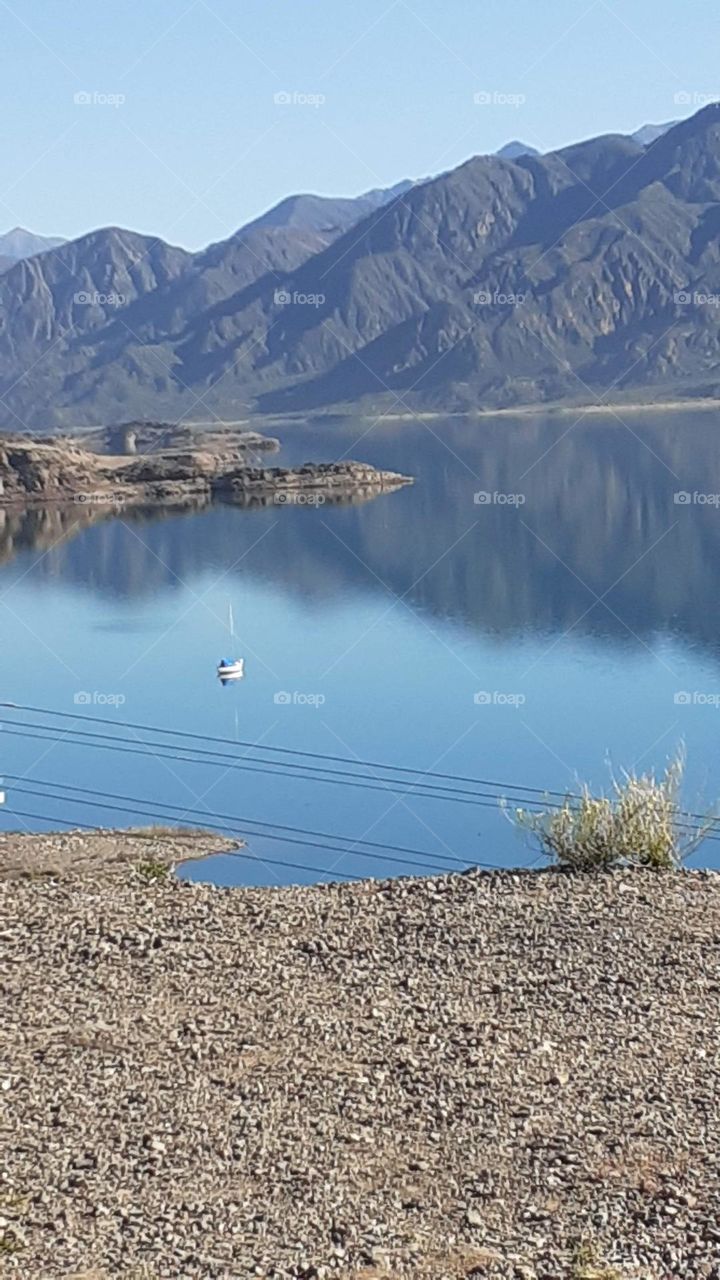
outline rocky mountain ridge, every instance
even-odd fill
[[[713,104],[644,145],[625,135],[608,135],[545,155],[481,156],[400,194],[347,228],[254,225],[197,255],[115,227],[100,231],[18,264],[0,276],[0,425],[40,429],[142,416],[211,418],[324,410],[331,407],[466,411],[548,403],[641,399],[715,397],[720,383],[720,106]]]

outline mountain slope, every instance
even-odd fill
[[[20,264],[0,276],[0,404],[6,426],[99,422],[134,416],[238,416],[249,411],[299,411],[359,401],[365,407],[473,409],[557,401],[585,401],[604,394],[640,398],[715,395],[720,382],[720,107],[713,105],[670,129],[647,147],[624,135],[603,136],[547,155],[481,156],[404,192],[346,229],[254,224],[196,256],[130,232],[107,229]]]
[[[718,234],[720,227],[720,112],[713,106],[670,130],[647,151],[626,137],[605,137],[543,157],[522,157],[514,164],[484,157],[412,192],[379,223],[369,219],[356,229],[354,249],[344,236],[323,257],[337,260],[325,277],[334,281],[333,300],[318,324],[305,315],[290,346],[296,366],[329,365],[310,385],[295,381],[259,401],[267,409],[310,407],[342,399],[345,381],[353,398],[401,393],[414,407],[490,407],[568,398],[587,399],[616,382],[618,389],[671,386],[674,395],[707,392],[718,380],[720,307],[711,304],[720,289]],[[333,362],[331,344],[333,334],[345,356]],[[305,288],[310,263],[297,274]],[[277,349],[278,373],[283,373],[282,353]]]

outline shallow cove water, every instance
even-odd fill
[[[284,824],[343,838],[335,850],[252,834],[247,854],[187,864],[180,874],[225,883],[305,883],[331,874],[392,875],[475,863],[528,865],[538,854],[501,814],[495,796],[517,785],[572,792],[580,779],[605,787],[611,767],[661,768],[684,740],[688,759],[685,797],[691,809],[712,807],[720,795],[717,745],[720,732],[720,444],[717,414],[667,414],[588,417],[518,418],[381,423],[348,421],[284,428],[279,464],[349,457],[415,476],[415,485],[357,505],[214,507],[191,513],[128,511],[121,518],[86,510],[3,513],[0,519],[2,700],[112,718],[111,735],[122,721],[488,780],[481,796],[441,799],[389,789],[386,772],[361,767],[365,787],[277,768],[283,757],[257,771],[227,769],[228,760],[182,760],[88,748],[61,732],[82,726],[58,719],[52,739],[20,738],[11,727],[41,717],[2,712],[3,829],[51,829],[55,818],[81,825],[119,826],[182,818],[183,809],[237,817],[211,820],[242,833],[245,822]],[[232,649],[245,658],[246,678],[222,688],[215,675],[217,660]],[[70,786],[132,798],[113,811]],[[405,854],[347,846],[347,838],[416,850]],[[707,842],[694,862],[718,866],[720,843]],[[228,639],[228,604],[233,609],[237,641]]]

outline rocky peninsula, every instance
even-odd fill
[[[719,1184],[720,1034],[720,878],[715,873],[622,871],[590,876],[511,871],[291,888],[224,889],[178,881],[166,869],[171,861],[222,847],[210,836],[156,832],[4,836],[0,842],[0,1123],[4,1136],[0,1175],[0,1274],[24,1280],[227,1280],[238,1276],[282,1280],[671,1280],[716,1280],[720,1272]]]
[[[264,503],[318,505],[328,502],[364,500],[412,482],[411,478],[354,461],[308,463],[295,468],[262,465],[262,453],[278,449],[278,442],[249,431],[227,429],[199,433],[160,424],[140,424],[131,428],[115,428],[81,437],[53,436],[40,439],[19,435],[0,435],[0,507],[51,503],[72,503],[111,507],[135,505],[183,506],[215,501],[243,504]],[[122,446],[122,453],[104,451]]]

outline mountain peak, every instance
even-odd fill
[[[646,123],[629,135],[632,140],[644,146],[650,145],[665,134],[674,127],[678,122],[676,119],[668,122],[658,124]]]
[[[0,257],[17,260],[33,256],[57,247],[65,242],[63,238],[57,237],[49,237],[38,235],[20,226],[16,226],[5,234],[0,234]]]
[[[389,188],[376,188],[355,197],[335,197],[306,193],[295,194],[287,197],[241,229],[243,233],[251,228],[266,227],[281,227],[314,232],[344,231],[368,214],[410,190],[415,184],[413,180],[405,179]]]
[[[536,156],[541,153],[535,148],[518,140],[511,140],[497,151],[496,154],[501,159],[513,160],[523,156]]]

